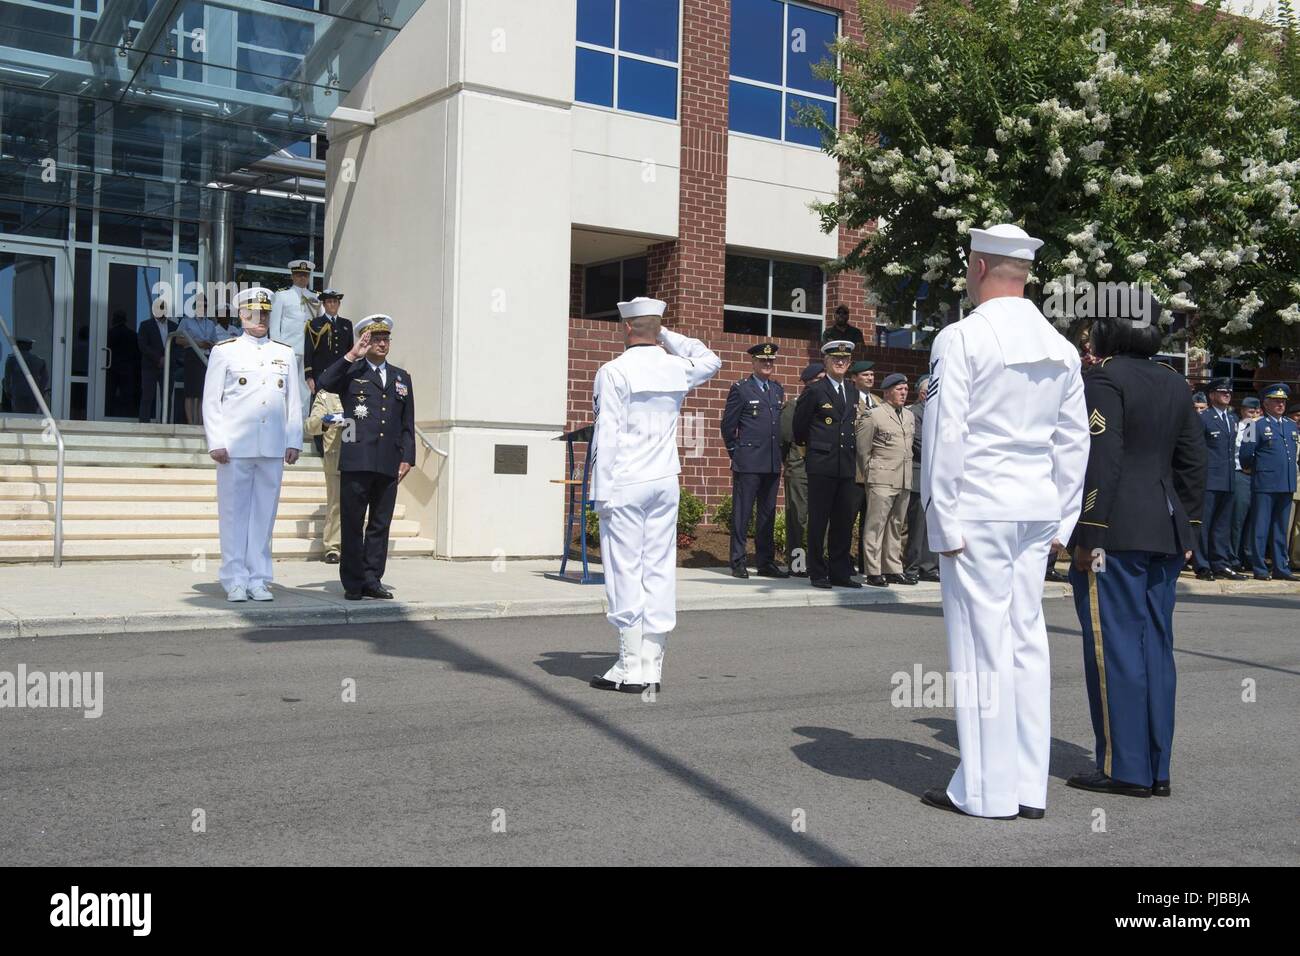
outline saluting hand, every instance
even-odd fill
[[[355,361],[367,352],[371,339],[371,331],[368,327],[360,335],[347,355],[348,361]]]

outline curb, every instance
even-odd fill
[[[604,614],[607,608],[601,588],[589,597],[447,602],[425,601],[379,601],[345,602],[336,595],[294,592],[294,606],[249,606],[236,610],[224,605],[180,611],[144,611],[122,615],[45,615],[24,618],[0,608],[0,639],[157,633],[181,631],[295,627],[319,625],[378,624],[448,620],[485,620],[523,617]],[[809,586],[767,585],[760,589],[724,588],[707,596],[692,595],[678,600],[678,611],[783,609],[809,607],[866,607],[878,605],[940,604],[941,600],[939,585],[924,583],[909,587],[818,590]],[[1178,596],[1287,595],[1300,594],[1300,582],[1207,582],[1179,580],[1177,587]],[[1043,600],[1072,598],[1072,590],[1067,584],[1047,583]]]

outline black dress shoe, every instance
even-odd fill
[[[938,571],[927,571],[921,574],[920,579],[922,581],[933,583],[938,583],[940,580],[940,575]]]
[[[1057,583],[1068,583],[1068,576],[1060,572],[1054,566],[1046,571],[1045,576],[1045,581]]]
[[[831,589],[832,585],[831,581],[827,578],[815,578],[810,581],[811,585],[816,588],[823,589]]]
[[[1262,580],[1264,581],[1271,580],[1271,575],[1267,574],[1256,573],[1252,576],[1257,580]]]
[[[362,600],[364,594],[360,591],[345,591],[344,594],[345,599],[351,601],[357,601]]]
[[[1154,780],[1151,790],[1152,796],[1159,797],[1171,797],[1171,788],[1169,780]]]
[[[731,570],[731,575],[736,578],[746,579],[750,577],[747,568],[742,566],[743,567],[733,567]]]
[[[1133,784],[1113,779],[1102,772],[1097,770],[1072,775],[1067,781],[1067,786],[1088,791],[1144,798],[1152,796],[1152,787]]]
[[[903,574],[887,574],[883,576],[887,582],[892,584],[907,585],[915,585],[917,580]]]
[[[1029,819],[1042,819],[1045,814],[1045,809],[1019,805],[1018,817]]]
[[[790,572],[782,568],[775,564],[769,564],[757,570],[757,576],[764,577],[783,579],[791,577]]]
[[[394,594],[382,585],[371,585],[363,588],[361,592],[363,596],[378,599],[392,599]]]
[[[1214,581],[1216,577],[1215,573],[1207,569],[1197,570],[1195,576],[1199,580],[1210,582]]]
[[[865,578],[865,583],[873,587],[888,587],[888,582],[884,576],[880,575],[872,575]]]
[[[1274,571],[1272,574],[1272,579],[1277,580],[1287,581],[1289,582],[1297,580],[1296,575],[1289,573],[1285,573]]]
[[[1241,580],[1246,580],[1248,576],[1244,574],[1238,573],[1229,569],[1221,569],[1213,572],[1214,578],[1217,579],[1232,580],[1236,581]]]
[[[966,816],[978,816],[968,813],[955,805],[948,796],[945,790],[935,788],[926,790],[922,797],[922,802],[929,806]],[[985,819],[1013,820],[1017,819],[1017,814],[1006,816],[993,817]]]
[[[807,571],[791,571],[790,574],[792,577],[803,578],[809,577]]]
[[[863,585],[851,578],[837,579],[832,577],[831,582],[833,586],[854,589],[860,589]]]
[[[589,683],[592,688],[619,692],[641,694],[651,685],[643,684],[621,683],[608,680],[601,676],[594,676]],[[660,684],[653,684],[656,691],[660,688]]]
[[[335,565],[340,564],[340,555],[338,552],[330,551],[324,557],[324,563]]]

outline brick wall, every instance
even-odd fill
[[[729,461],[718,429],[729,387],[752,370],[747,350],[758,338],[723,332],[726,239],[728,88],[730,24],[730,0],[684,0],[682,16],[681,115],[681,179],[678,239],[648,248],[648,295],[667,301],[669,327],[704,340],[725,362],[719,375],[689,396],[682,410],[682,485],[714,505],[731,490]],[[615,321],[581,319],[582,268],[574,265],[571,277],[568,425],[572,429],[591,422],[591,384],[598,366],[622,352],[621,326]],[[850,306],[852,320],[869,344],[876,337],[862,279],[856,275],[836,275],[827,280],[825,307],[827,316],[840,303]],[[780,347],[776,373],[792,400],[800,390],[799,372],[820,354],[816,340],[773,338]],[[902,349],[882,349],[867,345],[857,355],[876,361],[877,381],[891,371],[904,371],[911,378],[926,369],[928,353]],[[861,40],[857,0],[822,0],[820,5],[841,12],[843,31]],[[861,233],[840,230],[839,253],[844,254],[859,240]],[[840,127],[851,128],[857,120],[841,113]]]

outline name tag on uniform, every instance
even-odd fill
[[[272,359],[272,365],[282,368],[287,370],[288,366],[287,360],[279,359]]]

